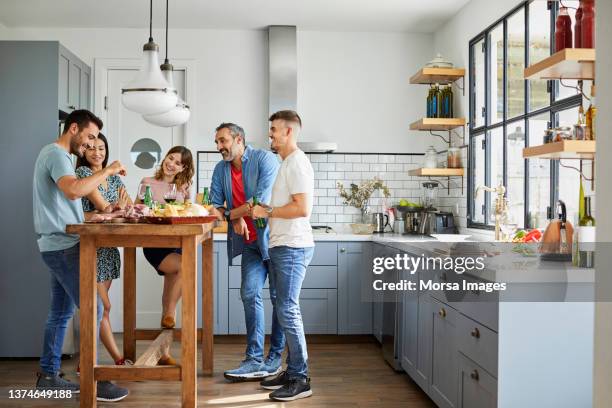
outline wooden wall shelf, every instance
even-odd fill
[[[528,67],[524,70],[524,77],[527,79],[567,79],[594,80],[595,49],[577,48],[568,48],[554,54],[547,58],[535,64]]]
[[[465,118],[424,118],[415,122],[410,125],[410,130],[429,131],[429,130],[442,131],[446,130],[446,131],[465,126],[466,121]]]
[[[409,173],[412,176],[422,176],[441,177],[464,176],[464,168],[420,168],[418,169],[410,170]]]
[[[569,140],[564,141],[534,146],[523,149],[523,158],[559,159],[573,159],[592,160],[595,156],[595,141]]]
[[[433,84],[437,83],[442,84],[450,84],[465,76],[465,69],[459,68],[427,68],[427,67],[420,70],[410,78],[410,84]]]

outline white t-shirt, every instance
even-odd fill
[[[283,160],[273,186],[270,205],[275,208],[284,206],[292,201],[291,195],[303,193],[307,195],[308,216],[294,219],[269,218],[270,234],[269,247],[286,246],[297,248],[314,247],[314,242],[309,219],[312,211],[314,190],[314,173],[311,163],[303,151],[297,149]]]

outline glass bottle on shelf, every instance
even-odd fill
[[[430,87],[429,92],[427,98],[427,103],[426,108],[427,114],[426,112],[426,117],[429,118],[433,117],[432,112],[432,101],[433,89],[434,88]]]
[[[580,0],[579,6],[575,13],[574,36],[574,48],[582,48],[582,40],[581,36],[582,20],[583,10],[582,6],[584,1]]]
[[[595,48],[595,15],[594,0],[582,0],[581,3],[582,12],[581,25],[581,48]]]
[[[435,84],[435,85],[432,90],[431,117],[434,118],[440,117],[440,92],[438,84]]]
[[[556,19],[555,40],[555,51],[558,52],[566,48],[572,48],[573,38],[571,19],[569,15],[566,7],[560,7],[559,14]]]
[[[433,146],[429,146],[429,147],[426,151],[424,157],[424,162],[423,167],[426,168],[437,168],[437,153]]]
[[[447,167],[450,168],[461,168],[461,153],[459,148],[457,147],[450,147],[447,152]]]
[[[579,244],[578,252],[579,258],[579,266],[586,268],[594,268],[595,246],[595,220],[591,213],[591,197],[588,196],[584,198],[584,215],[579,222],[579,230],[578,234]]]
[[[596,104],[595,83],[593,83],[591,89],[591,98],[589,107],[586,113],[586,129],[585,140],[596,140],[596,121],[597,111]]]

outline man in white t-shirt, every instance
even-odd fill
[[[253,218],[269,218],[270,234],[269,246],[270,266],[270,288],[275,287],[277,295],[275,307],[280,325],[285,334],[288,350],[287,369],[274,378],[260,382],[263,388],[276,390],[269,395],[272,400],[289,401],[312,396],[307,364],[308,356],[299,302],[300,293],[307,267],[311,260],[314,250],[314,243],[309,218],[311,213],[314,190],[314,173],[311,163],[304,153],[297,146],[297,140],[302,124],[297,112],[287,110],[277,112],[270,117],[270,131],[271,147],[283,160],[273,185],[270,205],[255,205],[250,212]]]

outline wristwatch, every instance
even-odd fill
[[[223,213],[225,218],[228,222],[231,221],[230,218],[230,210],[226,208]]]
[[[269,216],[272,214],[273,208],[274,207],[269,206],[271,207],[264,207]]]

